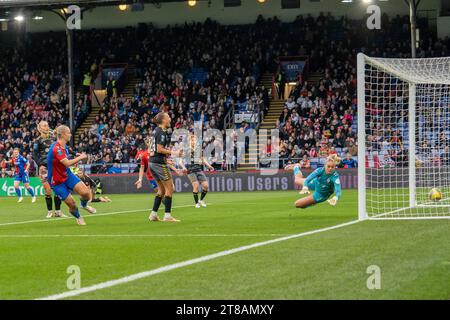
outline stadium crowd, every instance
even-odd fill
[[[322,73],[323,77],[316,85],[301,78],[290,94],[277,124],[280,131],[280,156],[287,161],[300,158],[306,166],[310,166],[313,159],[335,153],[342,155],[346,167],[357,166],[353,159],[357,153],[356,128],[356,53],[362,50],[369,55],[387,57],[408,57],[410,48],[409,39],[409,20],[405,17],[383,18],[381,30],[360,32],[363,21],[321,14],[317,17],[299,15],[293,23],[281,23],[276,17],[267,19],[259,17],[253,25],[225,26],[210,20],[200,23],[185,24],[158,29],[150,25],[111,31],[89,30],[77,32],[75,47],[75,77],[77,88],[74,113],[74,126],[78,127],[91,110],[91,96],[81,84],[86,73],[91,80],[95,79],[101,65],[108,62],[129,61],[138,79],[133,96],[127,97],[119,93],[109,94],[102,104],[93,126],[80,134],[76,150],[90,154],[88,163],[101,163],[98,172],[115,172],[117,165],[111,167],[105,164],[134,162],[136,157],[145,146],[145,139],[153,128],[152,117],[163,108],[172,118],[172,127],[192,130],[194,123],[202,122],[204,130],[211,128],[224,130],[224,118],[230,109],[267,112],[272,89],[258,85],[261,74],[265,72],[277,73],[277,56],[309,56],[309,71]],[[0,167],[4,176],[8,171],[3,159],[10,158],[12,147],[20,147],[23,154],[29,156],[37,122],[45,118],[51,127],[68,122],[67,78],[65,64],[65,37],[60,32],[31,35],[15,47],[6,48],[0,57]],[[418,57],[450,56],[450,39],[436,40],[423,21],[418,21],[422,34]],[[205,143],[219,143],[213,140]]]
[[[14,147],[18,147],[24,156],[30,159],[33,142],[37,135],[36,127],[39,121],[46,120],[52,129],[61,124],[69,124],[68,85],[65,55],[60,52],[66,52],[66,40],[63,33],[50,33],[33,34],[23,39],[18,39],[16,47],[2,44],[2,55],[0,55],[0,167],[2,176],[12,175],[12,169],[3,161],[10,158]],[[89,30],[81,33],[76,37],[75,46],[74,76],[77,87],[74,99],[73,125],[76,129],[83,121],[89,113],[91,108],[91,98],[89,92],[85,92],[81,86],[82,70],[89,72],[94,76],[98,70],[98,64],[104,63],[125,57],[125,41],[129,35],[129,29],[111,32],[104,30]],[[115,48],[113,53],[110,48]]]
[[[361,22],[344,19],[336,19],[329,15],[297,20],[299,27],[304,29],[299,40],[302,44],[301,53],[309,55],[312,70],[322,74],[320,81],[313,84],[300,78],[287,99],[284,109],[279,118],[277,125],[281,133],[280,156],[285,159],[284,163],[300,159],[303,167],[320,165],[320,160],[331,154],[338,154],[343,160],[340,166],[348,168],[356,167],[357,145],[356,134],[357,130],[356,117],[357,106],[356,93],[356,55],[360,50],[371,56],[398,58],[406,58],[410,56],[410,33],[408,17],[397,16],[390,20],[383,15],[383,29],[372,32],[356,26]],[[374,161],[368,161],[365,165],[379,167],[404,166],[406,152],[399,127],[388,130],[378,130],[367,138],[387,146],[388,151]],[[450,56],[450,39],[436,40],[428,30],[424,21],[420,20],[422,38],[417,57]],[[366,119],[370,122],[383,122],[385,115],[380,109],[381,120]],[[319,41],[315,40],[325,31],[326,37]],[[444,155],[444,146],[435,149]]]

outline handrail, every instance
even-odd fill
[[[258,130],[261,124],[262,120],[264,117],[264,113],[262,109],[260,104],[258,104],[257,107],[257,112],[254,113],[252,117],[260,116],[259,117],[258,121],[253,121],[251,122],[256,123],[255,129]]]
[[[278,91],[275,85],[275,80],[276,74],[278,74],[279,68],[279,66],[276,72],[276,73],[272,74],[272,86],[271,99],[275,99],[277,97]]]
[[[92,94],[93,94],[99,106],[101,106],[101,104],[95,92],[95,90],[92,90]]]
[[[232,127],[231,123],[234,123],[234,119],[235,109],[234,103],[230,108],[230,109],[224,117],[224,129],[228,129]]]

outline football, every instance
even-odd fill
[[[442,198],[442,192],[437,188],[432,188],[429,193],[429,199],[432,201],[440,201]]]

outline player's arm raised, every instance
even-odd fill
[[[68,160],[67,157],[66,157],[60,160],[60,161],[64,166],[69,167],[85,159],[87,159],[87,154],[85,153],[81,153],[80,155],[73,159]]]

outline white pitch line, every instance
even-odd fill
[[[13,235],[0,235],[0,238],[68,238],[72,237],[81,238],[97,237],[114,238],[123,238],[158,237],[181,237],[179,238],[188,237],[271,237],[276,237],[287,236],[290,234],[66,234],[42,235],[38,234],[18,235],[11,234]]]
[[[380,217],[376,216],[378,217],[369,217],[368,220],[374,221],[378,221],[397,220],[429,220],[446,219],[450,219],[450,216],[433,216],[427,217],[423,216],[413,217]]]
[[[50,218],[31,220],[20,221],[14,222],[0,223],[0,227],[5,226],[13,225],[17,225],[33,223],[47,222],[56,221],[60,221],[64,220],[73,219],[72,215],[67,217],[65,218]],[[149,211],[152,209],[150,208],[144,208],[146,209],[141,209],[125,211],[110,212],[106,213],[93,214],[89,214],[82,216],[86,218],[88,218],[113,215],[125,213],[131,213],[138,212]],[[193,205],[183,205],[181,206],[177,206],[171,207],[174,209],[178,208],[193,207]],[[248,203],[246,204],[261,204],[256,202]],[[352,202],[348,202],[342,201],[339,203],[354,203]],[[225,202],[221,204],[233,203],[231,202]],[[212,203],[208,203],[208,206],[212,205]]]
[[[142,272],[127,276],[121,278],[100,283],[86,287],[40,298],[36,300],[57,300],[77,296],[82,294],[116,286],[162,273],[181,268],[203,262],[209,261],[221,257],[248,250],[255,248],[264,246],[309,235],[328,231],[344,227],[360,222],[360,220],[354,220],[352,221],[332,226],[292,235],[256,243],[227,250],[204,256],[165,266],[155,269]]]
[[[15,222],[1,223],[0,226],[18,225],[22,224],[35,223],[43,222],[60,221],[64,220],[73,219],[73,218],[74,217],[71,216],[67,217],[55,218],[51,218],[32,220],[21,221]],[[147,208],[145,209],[141,209],[125,211],[109,212],[105,213],[93,214],[84,215],[83,218],[88,218],[113,215],[127,213],[130,213],[148,211],[152,210],[150,209],[152,208]],[[195,207],[192,205],[184,205],[180,206],[176,206],[172,207],[173,209],[178,208],[191,207]],[[212,204],[207,204],[210,205]]]

